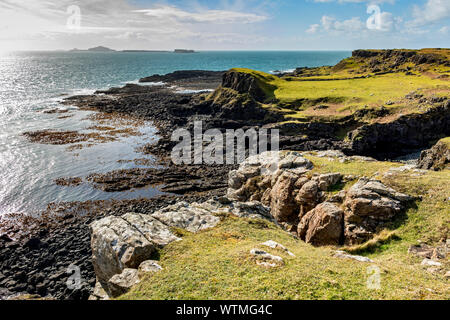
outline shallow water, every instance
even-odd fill
[[[144,158],[135,152],[135,146],[154,140],[156,129],[148,123],[140,129],[144,136],[123,138],[119,141],[101,144],[88,148],[71,152],[66,151],[67,146],[58,146],[29,143],[22,135],[23,132],[47,129],[83,130],[92,125],[92,121],[83,120],[91,113],[74,109],[71,113],[73,117],[62,119],[57,118],[67,114],[44,114],[43,110],[68,107],[60,105],[60,101],[65,97],[76,94],[89,94],[98,89],[104,89],[114,86],[119,86],[156,73],[164,74],[178,70],[200,69],[205,70],[224,70],[234,67],[246,67],[263,71],[286,70],[304,66],[333,65],[343,58],[349,56],[351,52],[204,52],[192,54],[152,53],[98,53],[76,52],[23,52],[0,55],[0,214],[14,212],[32,212],[45,208],[48,202],[98,200],[149,197],[161,194],[157,189],[149,188],[128,192],[106,193],[84,184],[77,187],[62,187],[55,184],[54,179],[62,177],[84,176],[96,172],[106,172],[117,169],[137,167],[134,163],[119,163],[118,160]]]

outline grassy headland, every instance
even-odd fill
[[[368,264],[334,257],[332,253],[337,248],[327,247],[315,248],[295,238],[275,225],[264,220],[251,220],[225,216],[220,224],[215,228],[195,234],[184,232],[182,241],[170,244],[160,252],[160,262],[164,270],[145,279],[121,299],[307,299],[450,299],[449,283],[442,274],[433,274],[427,271],[427,267],[421,266],[421,259],[408,253],[408,247],[422,241],[434,246],[447,235],[450,225],[450,202],[446,201],[450,195],[450,169],[439,172],[389,171],[400,164],[385,162],[345,162],[312,156],[307,156],[315,165],[314,171],[319,173],[338,172],[345,174],[364,175],[378,178],[401,191],[423,198],[407,212],[407,217],[400,218],[382,233],[378,240],[347,250],[370,257],[381,270],[381,290],[369,290],[366,285]],[[257,265],[249,252],[252,248],[261,248],[284,259],[285,265],[277,268],[269,269]],[[268,240],[274,240],[286,246],[296,257],[290,257],[283,251],[261,247],[261,243]],[[445,264],[449,267],[448,259]]]

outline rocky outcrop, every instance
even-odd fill
[[[431,108],[427,111],[422,113],[415,113],[402,116],[396,120],[386,123],[377,123],[365,125],[349,133],[348,138],[351,142],[349,147],[349,151],[360,155],[365,155],[372,156],[378,159],[392,158],[402,154],[410,153],[421,147],[428,146],[430,142],[440,138],[444,135],[450,135],[450,100],[448,100],[439,103],[439,105]]]
[[[107,283],[110,278],[128,268],[137,269],[142,262],[150,259],[152,254],[159,248],[180,239],[172,233],[167,225],[150,216],[146,215],[129,213],[121,217],[110,216],[95,222],[91,225],[91,237],[92,259],[94,267],[98,280],[103,284]]]
[[[97,289],[92,298],[97,299],[103,299],[105,293],[110,297],[116,297],[125,293],[142,278],[151,273],[157,272],[162,269],[156,261],[150,260],[157,250],[172,242],[182,240],[171,232],[171,228],[179,228],[195,233],[216,226],[220,221],[219,215],[229,214],[244,218],[263,219],[274,221],[270,213],[270,209],[258,202],[233,202],[224,197],[222,198],[212,199],[203,203],[194,203],[180,202],[163,208],[147,215],[132,213],[126,214],[120,217],[110,216],[97,221],[91,224],[91,235],[92,259],[97,278]]]
[[[262,102],[264,101],[266,97],[264,92],[261,88],[259,84],[257,79],[252,75],[247,73],[239,72],[231,70],[227,72],[223,75],[222,87],[231,89],[241,94],[248,94],[257,101]]]
[[[345,213],[345,242],[350,245],[362,243],[372,238],[374,234],[386,223],[392,221],[395,217],[406,209],[408,203],[414,199],[406,194],[400,193],[386,186],[379,181],[367,179],[363,178],[356,183],[347,193],[344,203]]]
[[[335,204],[324,202],[306,214],[302,219],[298,227],[298,233],[300,238],[306,242],[317,246],[324,245],[338,245],[341,243],[343,234],[343,222],[344,214],[343,210],[336,206]]]
[[[169,74],[163,75],[156,74],[148,77],[142,78],[138,81],[141,83],[154,82],[172,82],[189,79],[195,79],[197,80],[205,78],[209,78],[210,80],[215,79],[221,79],[225,72],[223,71],[216,71],[194,70],[180,70]]]
[[[311,174],[313,164],[299,153],[295,152],[269,152],[256,157],[251,157],[236,170],[229,173],[229,181],[228,198],[237,201],[259,201],[270,207],[271,213],[277,222],[291,232],[296,233],[303,240],[314,245],[322,245],[357,244],[371,239],[383,226],[397,218],[407,207],[409,201],[414,200],[407,195],[398,192],[378,181],[362,178],[348,191],[342,190],[336,193],[330,193],[330,188],[334,186],[339,187],[339,183],[358,179],[358,177],[344,177],[341,173],[317,174]],[[340,156],[340,153],[332,152],[322,156]]]
[[[450,165],[450,138],[447,138],[438,142],[437,144],[430,149],[422,152],[420,158],[418,165],[419,168],[429,170],[434,170],[436,171],[444,169]]]

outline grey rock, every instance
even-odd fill
[[[117,274],[112,277],[108,282],[108,289],[110,296],[114,298],[122,295],[130,291],[132,287],[139,283],[140,281],[138,274],[138,270],[135,269],[125,268],[121,274]]]

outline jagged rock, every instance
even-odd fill
[[[347,244],[358,244],[370,239],[378,227],[384,223],[390,221],[401,212],[406,209],[406,203],[414,199],[406,194],[400,193],[386,186],[379,181],[363,178],[358,181],[347,193],[344,204],[345,210],[345,239]]]
[[[303,185],[299,191],[295,199],[300,206],[301,210],[300,211],[300,219],[308,212],[314,208],[321,200],[324,194],[320,191],[318,182],[314,180],[310,180]]]
[[[161,222],[172,227],[177,227],[192,232],[196,232],[216,226],[220,222],[220,218],[211,214],[211,210],[207,210],[200,204],[195,203],[189,204],[183,201],[164,208],[150,215]]]
[[[134,286],[140,282],[138,274],[138,270],[135,269],[125,268],[121,274],[117,274],[112,277],[108,282],[108,287],[110,296],[114,298],[122,295],[126,293]]]
[[[229,175],[229,182],[228,197],[233,200],[242,201],[248,201],[256,190],[246,190],[249,188],[248,181],[253,178],[258,178],[262,184],[257,184],[255,188],[260,188],[263,193],[267,188],[271,188],[276,182],[278,178],[283,172],[288,171],[294,174],[299,175],[307,172],[313,168],[313,164],[297,152],[265,152],[259,155],[249,157],[239,166],[238,170],[231,171]]]
[[[289,172],[283,172],[279,177],[277,181],[271,190],[270,196],[271,200],[271,211],[273,215],[277,221],[285,222],[285,221],[289,222],[296,218],[298,214],[299,207],[292,195],[295,188],[295,184],[299,177],[296,175]]]
[[[345,259],[349,259],[354,260],[361,262],[370,263],[374,263],[374,261],[366,257],[361,256],[353,255],[348,254],[343,251],[336,251],[334,255],[334,257]]]
[[[430,149],[422,152],[420,158],[418,165],[419,168],[429,170],[436,170],[436,171],[444,169],[450,165],[450,141],[447,143],[443,141],[440,141],[434,146]]]
[[[258,249],[252,249],[249,253],[257,259],[256,263],[259,265],[267,267],[276,267],[282,265],[284,265],[284,261],[281,257],[273,255],[270,254],[265,251]]]
[[[289,255],[295,257],[295,255],[291,252],[284,246],[283,245],[276,242],[272,240],[270,240],[261,244],[261,245],[269,247],[273,249],[279,249],[284,251]]]
[[[162,270],[162,268],[158,263],[157,261],[152,260],[148,260],[141,263],[138,269],[138,273],[139,279],[141,279],[149,274],[158,272]]]
[[[346,195],[347,192],[344,190],[341,191],[331,196],[327,201],[328,202],[333,203],[337,203],[339,204],[343,203],[344,199],[345,199]]]
[[[305,215],[302,219],[298,227],[298,233],[300,238],[306,242],[317,246],[322,245],[338,245],[342,239],[343,233],[343,210],[331,203],[324,202]]]
[[[340,173],[328,173],[330,174],[325,174],[321,175],[317,178],[318,182],[319,189],[322,191],[326,191],[331,187],[335,185],[341,181],[343,177]]]
[[[156,249],[164,246],[171,242],[179,240],[170,230],[168,226],[150,216],[130,213],[120,217],[111,216],[102,219],[91,224],[91,245],[93,257],[93,263],[96,274],[100,282],[105,283],[116,274],[120,274],[126,268],[137,268],[143,261],[148,260]]]
[[[93,292],[89,298],[89,300],[109,300],[110,298],[108,294],[104,288],[103,287],[101,283],[97,280],[95,284],[95,286]]]

